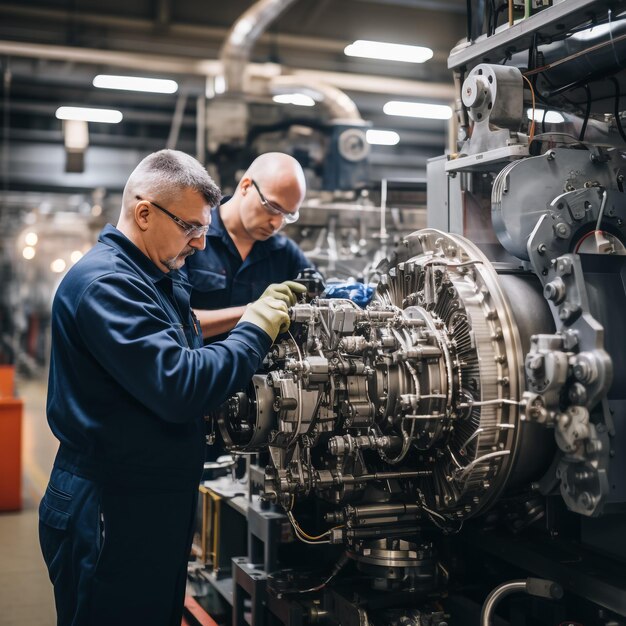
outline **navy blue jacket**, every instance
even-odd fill
[[[256,241],[244,262],[223,224],[218,207],[214,207],[211,214],[211,224],[207,236],[207,245],[203,251],[198,251],[187,259],[185,270],[188,280],[192,287],[191,303],[194,308],[213,310],[244,305],[257,300],[269,284],[295,279],[300,270],[313,266],[294,242],[283,235],[275,235],[265,241]]]
[[[200,479],[205,447],[203,416],[219,405],[233,392],[247,385],[271,345],[271,339],[263,330],[249,323],[240,324],[230,334],[228,340],[203,347],[199,327],[189,307],[189,295],[177,272],[164,273],[121,232],[109,225],[101,233],[97,245],[70,269],[58,288],[52,309],[52,346],[47,409],[50,427],[62,444],[55,465],[88,478],[140,481],[155,480],[164,486],[187,488]]]

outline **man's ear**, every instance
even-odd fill
[[[244,195],[249,189],[252,185],[252,179],[247,176],[243,178],[239,181],[239,186],[241,190]]]
[[[153,214],[148,203],[145,201],[138,201],[135,206],[134,211],[134,215],[135,221],[140,229],[143,231],[147,230]]]

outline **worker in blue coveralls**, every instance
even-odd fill
[[[117,227],[106,225],[95,247],[70,269],[57,290],[52,309],[52,346],[47,409],[50,428],[61,442],[49,483],[40,505],[40,543],[54,588],[59,626],[180,626],[199,481],[203,467],[205,443],[202,417],[249,381],[279,332],[289,327],[288,307],[303,288],[295,283],[270,286],[259,300],[251,304],[225,341],[203,347],[199,325],[190,308],[187,289],[181,284],[178,271],[188,257],[204,248],[211,212],[221,193],[199,162],[184,153],[164,149],[145,158],[132,173],[123,192],[122,208]]]
[[[205,339],[220,340],[239,321],[249,303],[257,299],[269,284],[295,279],[300,271],[313,266],[293,241],[278,233],[285,225],[296,222],[299,216],[299,209],[306,193],[306,184],[303,171],[297,160],[287,154],[274,152],[263,154],[255,159],[241,178],[233,195],[212,210],[211,225],[207,234],[208,245],[186,263],[187,278],[192,288],[191,303],[201,324]]]

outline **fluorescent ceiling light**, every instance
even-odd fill
[[[105,109],[78,107],[62,106],[57,109],[56,114],[56,119],[67,120],[73,120],[91,122],[114,123],[122,122],[123,116],[121,112],[113,109]]]
[[[172,80],[129,76],[107,75],[97,75],[93,80],[93,86],[98,88],[124,90],[154,93],[174,94],[178,88],[178,84]]]
[[[399,143],[400,137],[398,133],[394,131],[370,129],[366,131],[366,139],[369,144],[378,145],[395,145]]]
[[[430,48],[418,46],[380,42],[365,40],[357,40],[348,46],[343,50],[347,56],[351,56],[414,63],[423,63],[433,57],[433,52]]]
[[[387,115],[405,116],[421,118],[447,120],[452,117],[452,111],[451,107],[444,105],[414,102],[390,101],[384,105],[383,110]]]
[[[38,236],[35,232],[31,231],[25,234],[25,242],[27,246],[34,246],[37,244],[38,240]]]
[[[30,246],[26,246],[25,248],[24,246],[22,253],[23,257],[27,260],[30,260],[34,258],[36,253],[35,248]]]
[[[311,97],[305,94],[299,93],[292,93],[290,94],[278,94],[273,97],[273,101],[278,103],[285,104],[290,104],[300,106],[315,106],[315,100]]]
[[[566,120],[559,112],[555,111],[547,111],[545,114],[545,122],[550,123],[562,123]],[[534,114],[534,118],[535,122],[540,122],[544,121],[544,109],[535,109]],[[527,111],[527,115],[528,119],[533,120],[533,111],[530,107]]]

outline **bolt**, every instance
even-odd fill
[[[572,386],[569,391],[569,400],[575,404],[585,404],[587,397],[587,392],[585,386],[579,382],[575,382]]]
[[[545,254],[547,247],[545,243],[541,243],[537,248],[537,252],[541,255]]]
[[[582,354],[578,359],[573,368],[574,377],[579,381],[583,383],[590,383],[595,382],[597,375],[597,371],[595,370],[593,357]]]
[[[561,277],[556,277],[555,279],[545,285],[543,293],[545,298],[552,301],[556,304],[560,304],[564,300],[565,296],[565,285]]]
[[[559,318],[563,321],[565,321],[570,317],[571,313],[569,308],[565,306],[559,311]]]
[[[552,150],[551,150],[546,153],[547,159],[549,161],[551,161],[555,159],[556,155],[556,153]]]
[[[560,222],[554,227],[557,237],[563,239],[567,238],[570,234],[570,229],[568,225],[564,222]]]

